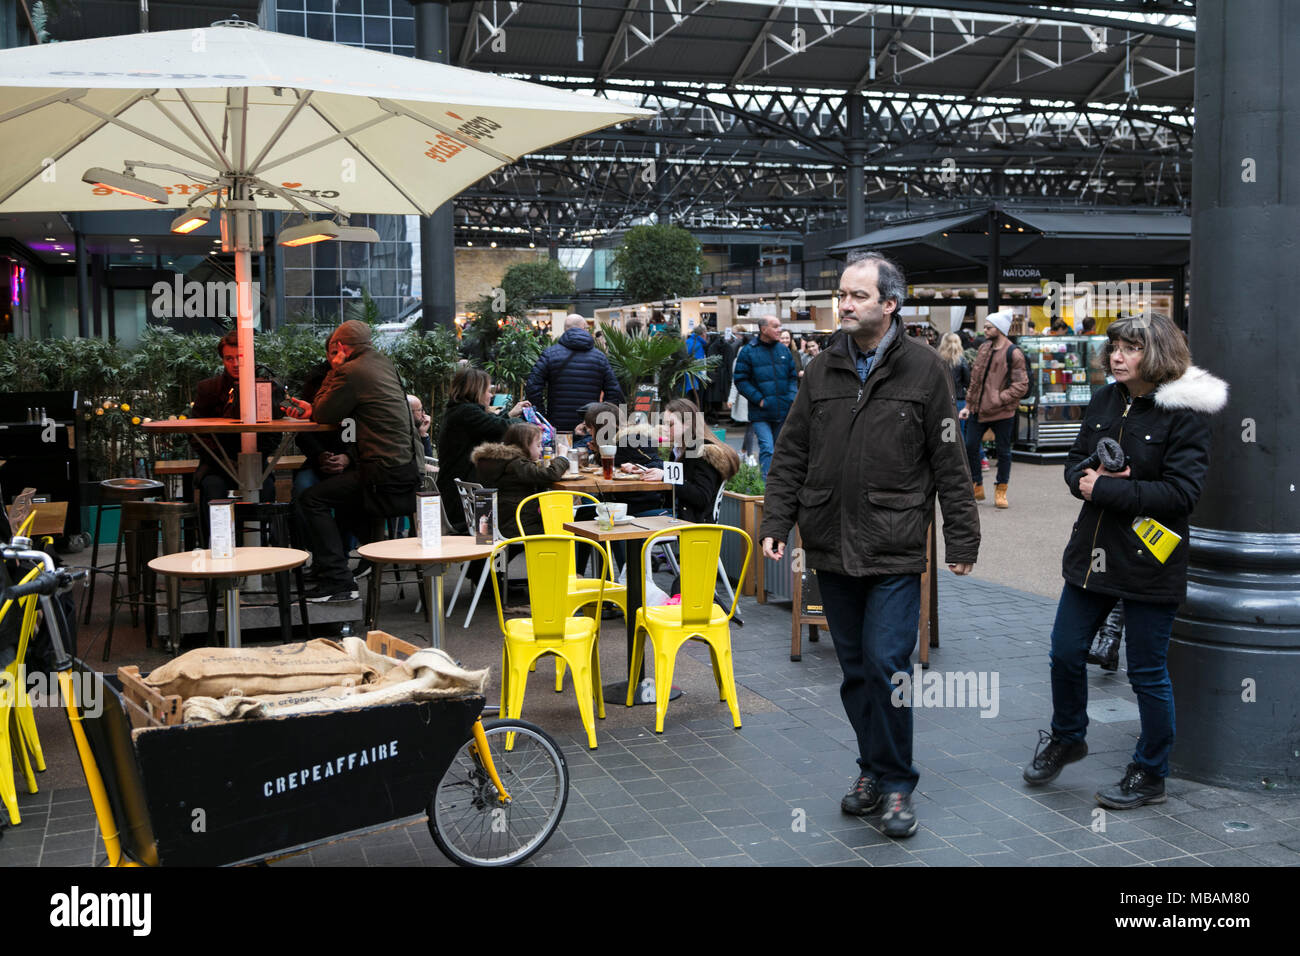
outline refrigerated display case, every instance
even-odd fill
[[[1106,373],[1096,365],[1106,339],[1106,335],[1090,336],[1021,336],[1017,343],[1026,356],[1031,389],[1018,408],[1014,448],[1017,456],[1030,460],[1063,459],[1076,438],[1087,406],[1096,390],[1107,383]]]

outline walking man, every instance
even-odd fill
[[[984,327],[985,341],[978,352],[971,371],[965,406],[958,415],[963,421],[968,419],[965,442],[976,502],[985,499],[980,461],[981,439],[986,430],[993,429],[996,443],[997,466],[995,492],[995,506],[1000,509],[1008,508],[1007,491],[1011,466],[1011,446],[1017,406],[1028,391],[1029,383],[1024,353],[1007,337],[1013,315],[1009,312],[996,312],[987,317]]]
[[[736,390],[747,399],[749,421],[759,446],[760,467],[765,479],[771,466],[775,446],[798,391],[799,373],[791,350],[780,343],[781,323],[779,318],[773,316],[761,319],[758,339],[741,350],[734,369],[733,379]]]
[[[585,317],[571,313],[565,320],[565,330],[556,343],[544,351],[529,374],[525,389],[527,398],[559,432],[572,432],[583,419],[582,409],[590,403],[603,401],[617,405],[625,400],[606,355],[595,347],[595,340],[587,330]]]
[[[918,826],[910,798],[919,778],[912,762],[913,723],[906,694],[900,704],[893,703],[894,675],[907,673],[917,638],[921,576],[926,564],[926,540],[937,494],[942,510],[946,561],[953,574],[968,575],[977,557],[980,535],[968,470],[959,439],[949,371],[934,349],[906,335],[897,313],[907,294],[900,267],[876,252],[851,255],[840,284],[841,334],[810,363],[777,446],[765,489],[765,518],[759,531],[765,556],[780,559],[792,525],[799,524],[806,565],[816,571],[827,619],[843,675],[841,699],[858,741],[860,775],[840,804],[843,812],[864,817],[884,804],[883,831],[891,837],[910,837]]]

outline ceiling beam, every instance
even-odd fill
[[[610,42],[598,73],[598,78],[602,80],[608,77],[612,73],[617,57],[619,45],[623,40],[636,11],[639,0],[628,0],[623,14]]]
[[[1022,30],[1019,36],[1008,50],[993,68],[986,75],[971,95],[977,97],[983,95],[992,84],[997,75],[1012,61],[1024,46],[1030,36],[1039,25],[1039,21],[1031,21]]]
[[[787,0],[778,0],[771,10],[753,42],[734,73],[729,85],[734,86],[740,82],[754,58],[762,49]]]
[[[457,59],[458,64],[463,67],[467,65],[475,50],[475,40],[480,16],[485,4],[485,0],[477,0],[472,7],[466,25]]]
[[[1083,98],[1083,102],[1089,102],[1098,96],[1117,76],[1121,74],[1129,57],[1122,54],[1120,59],[1101,81],[1094,86]],[[1127,53],[1131,56],[1135,55],[1152,41],[1152,37],[1148,35],[1138,40]]]

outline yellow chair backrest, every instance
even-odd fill
[[[565,622],[570,617],[571,605],[568,588],[574,546],[578,539],[570,534],[524,536],[503,541],[494,548],[492,557],[509,546],[522,546],[524,550],[529,591],[530,612],[535,640],[563,640],[565,633]],[[501,593],[497,576],[493,573],[492,578],[502,633],[506,631]],[[604,550],[592,544],[602,558],[601,581],[607,573]]]
[[[583,492],[547,491],[528,496],[518,505],[516,513],[516,522],[521,534],[523,533],[523,515],[525,506],[535,501],[541,512],[544,534],[549,535],[570,535],[564,528],[564,524],[574,521],[575,504],[573,500],[580,498],[594,504],[600,503],[597,498]],[[568,563],[568,573],[571,577],[576,575],[575,551],[571,548]]]
[[[650,550],[658,537],[675,536],[678,540],[680,566],[681,612],[683,626],[706,625],[711,620],[723,534],[729,532],[738,534],[745,540],[746,550],[739,580],[743,580],[752,554],[752,539],[742,530],[731,526],[703,524],[691,524],[665,529],[649,537],[643,544],[643,566],[648,566]],[[735,612],[737,597],[733,595],[732,603],[727,615],[729,619]]]

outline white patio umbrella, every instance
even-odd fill
[[[347,227],[348,213],[426,215],[489,172],[529,152],[650,113],[597,98],[454,67],[271,32],[235,20],[203,29],[129,35],[0,51],[0,212],[139,209],[145,201],[222,216],[223,251],[235,253],[242,382],[255,380],[252,338],[251,253],[261,248],[261,229],[253,227],[256,209],[324,211],[329,219],[296,231],[346,240],[374,232]],[[256,421],[254,389],[241,389],[241,421]],[[255,452],[255,436],[244,435],[244,453]]]

